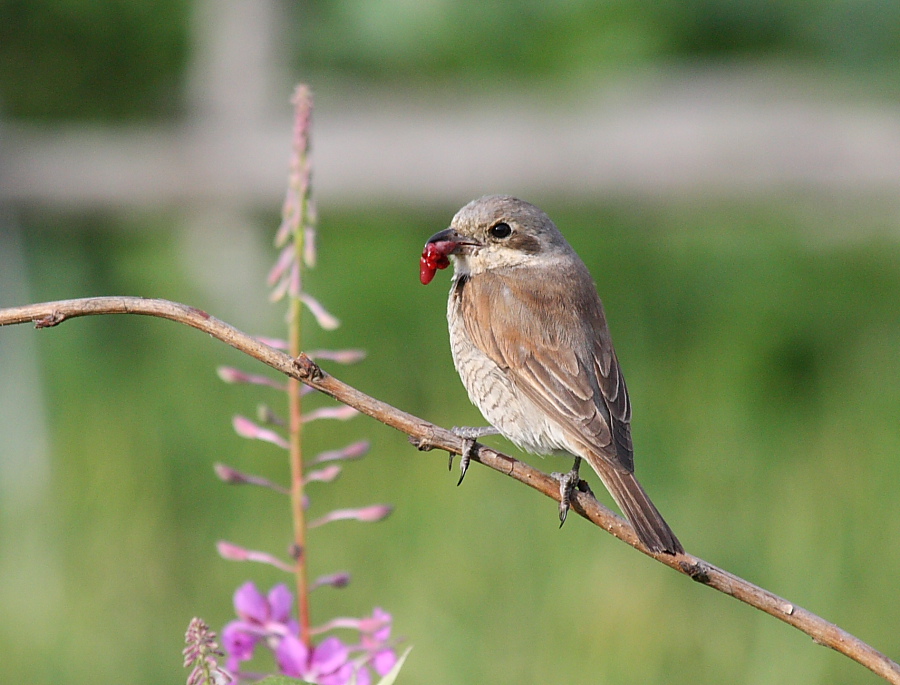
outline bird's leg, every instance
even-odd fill
[[[460,476],[457,485],[461,484],[467,471],[470,461],[475,449],[477,439],[489,435],[499,434],[498,430],[492,426],[485,427],[454,427],[450,430],[456,435],[464,440],[464,447],[461,454],[460,469]],[[449,459],[448,468],[452,470],[452,465],[454,454],[450,452]]]
[[[564,524],[569,510],[572,493],[577,489],[588,492],[591,492],[586,483],[580,479],[579,470],[582,459],[581,457],[576,457],[571,470],[564,474],[555,472],[550,475],[559,482],[559,491],[560,495],[559,510],[560,528]]]

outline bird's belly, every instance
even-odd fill
[[[455,317],[450,316],[450,338],[453,361],[470,398],[490,424],[499,430],[501,434],[522,449],[539,454],[546,454],[561,450],[570,452],[566,438],[558,426],[549,421],[544,413],[529,399],[520,392],[502,369],[472,343],[466,334],[462,322]]]

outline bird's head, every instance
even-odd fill
[[[509,196],[493,195],[472,201],[457,212],[448,228],[432,236],[426,243],[420,264],[420,277],[424,284],[430,282],[436,270],[449,267],[449,258],[453,256],[457,273],[475,275],[492,269],[509,268],[536,262],[546,266],[557,259],[569,259],[573,254],[571,248],[545,213],[533,205]]]

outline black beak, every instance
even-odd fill
[[[446,242],[460,243],[465,241],[459,233],[450,227],[435,234],[428,239],[427,243]]]
[[[427,243],[453,243],[452,250],[447,254],[457,254],[463,252],[470,252],[464,248],[473,247],[482,247],[481,243],[469,237],[462,235],[452,228],[448,228],[435,234],[428,239]]]

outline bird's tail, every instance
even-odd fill
[[[634,528],[640,541],[651,551],[656,553],[663,552],[672,554],[684,553],[684,548],[632,473],[608,467],[598,472],[605,485]]]

